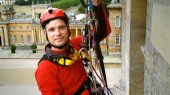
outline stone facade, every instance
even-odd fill
[[[109,19],[111,26],[112,31],[108,38],[109,46],[109,52],[116,52],[120,53],[121,37],[121,25],[122,21],[121,23],[122,19],[121,20],[122,16],[122,5],[119,1],[119,3],[112,2],[112,3],[108,5],[109,13],[110,13],[109,15]]]
[[[52,7],[52,5],[50,4],[38,4],[30,6],[33,8],[31,8],[32,14],[32,18],[39,18],[40,14],[46,9],[50,7]]]
[[[0,5],[0,23],[3,21],[7,21],[13,19],[15,14],[15,10],[14,10],[13,6],[9,5]]]
[[[1,12],[0,17],[1,22],[0,23],[0,29],[1,27],[0,34],[1,32],[0,39],[0,46],[9,46],[12,44],[14,44],[18,46],[25,46],[29,45],[33,43],[38,43],[36,44],[42,45],[46,43],[46,38],[39,24],[39,17],[42,11],[43,11],[49,7],[51,7],[51,5],[49,4],[38,4],[34,5],[30,6],[32,7],[27,7],[28,9],[27,8],[28,13],[25,13],[22,9],[20,14],[20,12],[15,14],[14,16],[15,11],[12,5],[9,6],[12,8],[5,8],[9,5],[3,5],[3,7],[1,7],[2,11],[8,11],[7,9],[11,9],[10,10],[7,15],[3,13],[5,12]],[[101,42],[101,47],[104,54],[107,49],[107,53],[110,52],[110,54],[115,53],[115,52],[120,54],[121,36],[121,9],[122,11],[121,6],[122,8],[120,1],[118,0],[111,3],[108,7],[110,12],[110,16],[109,19],[111,24],[112,32],[108,38]],[[81,22],[70,21],[70,28],[71,34],[70,38],[77,37],[75,36],[81,35],[81,31],[84,26],[84,24],[85,23]],[[9,33],[8,34],[8,39],[7,37],[5,33]],[[8,29],[5,28],[3,27],[6,26],[7,28]],[[3,29],[6,29],[7,32],[5,32],[5,30]],[[9,17],[9,12],[11,14]],[[29,9],[30,11],[30,12],[28,11]]]
[[[122,80],[123,78],[125,82],[124,82],[126,87],[125,88],[125,94],[128,95],[143,95],[144,93],[144,57],[141,48],[142,47],[145,41],[146,21],[146,16],[147,0],[140,0],[142,1],[136,0],[124,0],[122,7],[123,5],[122,20],[123,18],[122,27],[122,68]]]
[[[163,51],[162,48],[156,47],[156,45],[152,42],[153,32],[157,32],[156,31],[152,31],[152,28],[154,23],[154,19],[153,18],[157,15],[152,15],[154,14],[153,10],[157,9],[162,9],[160,8],[167,7],[163,9],[168,14],[170,14],[170,12],[166,11],[170,9],[170,4],[169,0],[148,0],[147,19],[147,25],[146,36],[146,40],[144,49],[145,61],[145,78],[144,83],[145,87],[144,91],[145,91],[144,95],[170,95],[170,75],[170,63],[168,62],[166,57],[164,57],[162,52],[160,51]],[[170,26],[170,23],[159,23],[162,24],[165,26]],[[157,39],[162,40],[166,38],[160,35],[159,39],[158,37]],[[169,16],[168,18],[158,17],[162,20],[168,20]],[[157,11],[154,13],[160,14],[160,12],[159,10],[155,10]],[[157,7],[153,6],[156,4],[161,6],[162,7]],[[163,28],[169,32],[168,27],[165,27]],[[167,32],[163,30],[162,30],[159,32]],[[167,51],[165,52],[170,52],[168,51]],[[159,44],[161,44],[160,42]],[[168,44],[167,45],[168,47]]]
[[[169,33],[169,27],[170,25],[169,20],[170,8],[170,4],[169,0],[140,0],[142,1],[136,0],[124,0],[122,3],[123,8],[122,13],[122,45],[121,43],[122,49],[122,79],[124,79],[125,89],[124,94],[122,95],[170,95],[170,73],[169,75],[170,70],[169,51],[168,47],[170,46],[169,42],[169,36],[167,36]]]
[[[13,8],[12,5],[1,5],[0,8],[1,9],[0,14],[0,46],[9,46],[13,44],[14,44],[18,46],[28,46],[32,44],[32,43],[36,43],[40,45],[44,45],[46,42],[46,38],[43,31],[42,30],[39,23],[39,17],[42,11],[43,11],[49,7],[51,6],[48,4],[39,4],[37,5],[32,5],[31,10],[32,10],[32,14],[31,18],[28,14],[24,13],[23,13],[19,15],[18,14],[14,16],[15,13]],[[75,37],[81,34],[81,30],[84,26],[84,23],[69,23],[71,24],[70,27],[72,33],[71,34],[71,38]],[[9,9],[11,10],[8,10]]]
[[[122,60],[121,67],[122,65],[121,70],[122,68],[121,72],[122,80],[124,80],[124,83],[125,87],[123,91],[124,91],[124,94],[121,95],[129,95],[129,88],[130,90],[129,84],[130,76],[129,78],[130,72],[130,17],[131,19],[130,15],[131,17],[130,12],[130,2],[128,0],[124,0],[123,2],[122,0],[122,32],[121,47],[121,58]]]
[[[14,4],[16,0],[0,0],[0,5],[9,5]]]

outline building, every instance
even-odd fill
[[[111,26],[112,32],[107,39],[108,41],[109,47],[109,51],[110,53],[114,53],[116,52],[120,53],[121,49],[121,26],[122,28],[121,24],[122,20],[121,22],[122,16],[122,5],[120,1],[112,1],[111,4],[110,4],[107,6],[109,10],[109,19]]]
[[[37,5],[32,5],[31,8],[32,14],[28,14],[24,13],[18,14],[15,15],[15,12],[12,6],[13,5],[1,5],[0,8],[1,9],[0,14],[0,46],[9,46],[13,44],[17,45],[18,46],[29,46],[33,43],[35,43],[39,45],[44,45],[46,42],[46,38],[40,26],[39,21],[39,17],[42,11],[43,11],[49,7],[51,7],[51,5],[49,4],[35,4]],[[72,22],[70,26],[71,31],[72,33],[71,38],[77,36],[81,34],[81,30],[84,26],[84,23],[76,23]]]
[[[34,4],[30,6],[32,7],[28,7],[26,8],[30,8],[30,12],[25,13],[22,9],[21,12],[22,13],[15,13],[15,10],[12,5],[1,5],[0,8],[1,8],[0,15],[0,46],[9,46],[13,44],[14,44],[17,46],[29,46],[33,43],[35,43],[38,45],[44,45],[46,42],[46,38],[42,30],[41,29],[39,22],[39,19],[41,12],[50,7],[51,7],[51,4],[38,4],[34,5]],[[121,3],[116,1],[112,1],[112,2],[108,7],[110,13],[110,17],[109,18],[112,30],[112,33],[109,35],[110,36],[100,43],[102,44],[101,45],[102,51],[107,52],[107,54],[118,53],[120,54],[121,46],[121,13],[122,7]],[[71,20],[70,23],[70,28],[71,34],[70,38],[72,38],[82,34],[82,28],[84,28],[84,20],[77,21],[75,20]],[[71,19],[74,17],[70,18]]]
[[[0,0],[0,5],[9,5],[14,4],[16,0]]]
[[[29,16],[24,13],[23,13],[20,15],[15,15],[14,17],[15,12],[12,6],[13,5],[4,5],[0,7],[2,8],[0,17],[1,18],[0,27],[0,36],[1,46],[8,46],[12,44],[14,44],[18,46],[30,45],[32,43],[36,43],[34,42],[40,43],[38,44],[44,43],[44,39],[43,34],[40,28],[39,23],[39,19],[37,18],[33,18]],[[35,12],[34,14],[36,14]]]
[[[170,27],[170,17],[169,19],[170,13],[170,4],[169,0],[123,0],[122,3],[122,39],[121,44],[122,70],[122,79],[124,79],[124,82],[125,88],[121,91],[125,93],[119,95],[170,95],[170,72],[170,50],[169,52],[170,46],[169,42],[170,40],[170,36],[169,38],[170,32],[169,33]]]

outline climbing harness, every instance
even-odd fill
[[[79,50],[80,51],[86,52],[89,56],[92,56],[92,49],[93,49],[95,53],[94,56],[96,57],[92,58],[94,60],[83,60],[88,75],[91,80],[91,82],[90,86],[92,95],[113,95],[113,94],[108,87],[107,82],[105,70],[103,59],[103,57],[99,43],[98,39],[95,33],[97,33],[94,31],[97,31],[97,24],[98,26],[97,19],[96,21],[92,8],[93,10],[93,7],[92,0],[85,0],[86,2],[85,4],[84,0],[80,0],[81,4],[86,8],[86,21],[85,26],[82,30],[83,39],[82,40],[82,46],[84,47]],[[100,75],[98,74],[93,65],[93,63],[98,66]],[[97,78],[96,80],[96,76],[98,78],[100,82],[98,82]],[[101,4],[101,0],[99,0],[100,2]],[[91,39],[92,38],[94,39]]]
[[[71,45],[70,43],[67,47],[68,49],[69,47],[70,52],[69,50],[69,55],[68,53],[64,54],[59,54],[59,55],[54,53],[54,52],[51,51],[50,44],[47,44],[45,48],[45,50],[46,54],[44,54],[41,60],[39,61],[41,61],[45,59],[46,59],[56,64],[58,64],[64,66],[69,66],[73,64],[74,63],[76,62],[74,61],[83,60],[89,61],[93,60],[91,58],[86,52],[82,51],[78,51],[74,49]]]
[[[87,9],[86,12],[86,21],[85,26],[82,30],[82,37],[83,35],[82,42],[82,48],[78,51],[73,48],[68,44],[69,47],[68,47],[70,51],[69,54],[63,54],[57,55],[51,51],[50,46],[49,48],[47,44],[46,50],[46,54],[43,57],[39,62],[43,60],[48,60],[54,63],[64,66],[68,66],[72,65],[75,61],[79,60],[83,60],[84,65],[88,76],[88,78],[80,87],[74,95],[80,95],[84,90],[85,89],[89,89],[90,93],[90,95],[113,95],[109,88],[108,88],[105,70],[104,66],[103,57],[100,47],[98,38],[96,34],[98,23],[94,16],[94,14],[92,10],[93,8],[92,0],[86,0],[86,4],[84,1],[85,0],[80,0],[81,4]],[[46,11],[43,16],[41,16],[41,23],[42,27],[44,23],[45,22],[49,19],[51,19],[54,17],[58,16],[58,14],[65,17],[65,15],[63,12],[63,11],[56,9],[49,9],[47,13]],[[93,65],[96,65],[99,69],[100,76],[99,74],[98,74]],[[92,58],[92,49],[94,50],[95,54],[94,58]]]

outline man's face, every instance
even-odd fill
[[[51,44],[57,47],[61,47],[67,43],[69,39],[69,33],[68,28],[64,21],[60,19],[55,19],[51,21],[46,25],[46,30],[48,39]]]

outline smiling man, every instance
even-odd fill
[[[86,73],[82,59],[83,58],[80,58],[77,52],[81,49],[82,40],[82,36],[79,36],[75,38],[71,39],[69,39],[69,38],[71,34],[69,28],[69,20],[67,16],[63,10],[62,9],[54,8],[49,8],[42,13],[40,19],[40,23],[46,35],[47,41],[50,42],[46,45],[45,50],[46,53],[38,63],[38,67],[35,73],[36,80],[40,91],[41,91],[42,95],[92,95],[90,87],[90,81],[88,81],[88,77]],[[95,16],[98,21],[98,26],[97,31],[96,33],[99,41],[100,41],[106,37],[111,31],[110,25],[102,4],[100,0],[92,0],[94,7]]]

